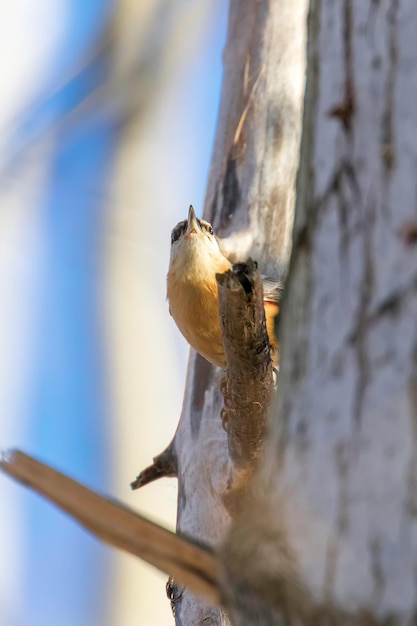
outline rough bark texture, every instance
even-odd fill
[[[417,277],[416,216],[417,106],[417,6],[414,0],[385,2],[315,0],[312,4],[309,25],[309,57],[307,98],[292,261],[280,326],[281,364],[279,401],[273,413],[272,433],[256,487],[256,497],[231,532],[225,549],[225,577],[232,582],[230,597],[235,624],[308,623],[375,623],[389,620],[393,624],[415,623],[417,588],[416,572],[417,538]]]
[[[223,500],[232,518],[240,511],[244,504],[248,490],[264,446],[266,421],[273,388],[273,372],[266,326],[263,298],[262,278],[255,262],[250,260],[246,263],[238,263],[225,273],[217,276],[221,324],[226,361],[226,375],[222,381],[222,390],[225,402],[225,407],[222,412],[223,425],[227,433],[229,460],[229,475],[227,487]]]
[[[304,46],[305,0],[279,0],[252,2],[245,0],[231,0],[227,41],[224,53],[224,78],[217,130],[205,202],[204,218],[211,221],[217,234],[227,238],[224,247],[234,260],[245,260],[250,256],[258,262],[262,272],[280,278],[284,275],[290,250],[294,199],[294,182],[297,165],[301,124],[301,107],[304,84]],[[203,358],[192,353],[189,364],[182,415],[174,443],[178,466],[179,489],[177,530],[213,545],[220,545],[231,521],[222,499],[227,489],[229,456],[226,434],[221,423],[220,412],[223,402],[219,387],[221,371],[209,365]],[[176,589],[176,624],[229,624],[225,612],[207,606],[185,590]]]

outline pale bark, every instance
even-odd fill
[[[234,259],[243,260],[250,256],[258,261],[262,271],[281,279],[284,274],[290,250],[294,199],[294,180],[297,166],[301,125],[301,107],[304,85],[304,62],[305,0],[281,0],[250,2],[243,0],[231,0],[227,41],[224,53],[224,76],[218,124],[205,202],[204,217],[212,222],[217,234],[228,238],[224,245]],[[227,489],[229,455],[226,436],[219,416],[223,401],[219,389],[221,371],[210,366],[203,358],[191,353],[182,415],[174,443],[179,472],[178,531],[212,545],[220,545],[229,526],[230,518],[224,504],[224,495]],[[229,624],[225,611],[210,607],[185,590],[174,589],[180,600],[175,603],[177,624]]]
[[[412,623],[416,613],[417,519],[417,378],[417,251],[416,247],[417,77],[417,6],[413,0],[399,2],[329,1],[312,1],[309,28],[308,82],[294,244],[287,294],[280,325],[281,354],[280,395],[272,417],[271,434],[256,487],[256,498],[233,529],[225,548],[225,580],[232,581],[229,599],[236,624],[267,624],[324,621],[366,623],[389,618],[392,623]]]

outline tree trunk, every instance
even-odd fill
[[[252,2],[245,0],[231,0],[227,41],[224,53],[224,78],[217,130],[205,202],[204,217],[211,221],[217,234],[228,238],[222,244],[232,258],[244,261],[249,255],[258,261],[262,271],[278,278],[284,277],[290,251],[294,201],[295,177],[298,161],[304,76],[305,0],[280,0]],[[201,356],[191,353],[182,414],[173,445],[178,463],[179,490],[177,530],[212,545],[220,545],[231,520],[223,498],[227,489],[229,454],[226,435],[219,415],[223,402],[219,387],[221,371],[207,363]],[[204,602],[173,584],[169,589],[178,624],[229,624],[225,611],[207,606]]]
[[[380,2],[312,0],[309,19],[308,72],[293,251],[280,329],[281,353],[279,392],[272,408],[268,436],[258,475],[252,484],[250,501],[231,522],[225,504],[229,457],[220,419],[219,372],[192,353],[182,418],[173,445],[179,477],[178,529],[216,546],[228,532],[219,550],[221,573],[217,580],[218,560],[211,552],[175,536],[43,466],[55,486],[55,495],[42,486],[42,466],[24,455],[31,471],[19,472],[19,452],[0,462],[1,468],[42,492],[71,513],[81,505],[77,493],[97,502],[95,509],[84,506],[79,517],[89,529],[96,514],[102,532],[97,535],[181,576],[185,584],[196,578],[206,587],[207,598],[223,602],[234,625],[312,625],[363,626],[416,623],[417,400],[417,226],[414,173],[416,161],[417,83],[417,8],[411,0]],[[257,254],[262,264],[273,269],[273,260],[285,267],[287,241],[282,224],[289,224],[299,132],[296,113],[302,90],[302,6],[291,2],[247,3],[235,1],[231,6],[225,85],[207,197],[206,216],[236,244],[237,254]],[[222,610],[206,606],[172,583],[169,589],[179,624],[226,624],[229,619]],[[268,114],[271,102],[278,102],[282,117]],[[154,539],[151,556],[149,536],[142,530],[152,528]],[[177,558],[190,547],[192,559]],[[169,556],[161,538],[172,548]],[[246,59],[256,59],[253,70]],[[103,505],[112,515],[101,515]],[[73,506],[67,505],[72,488]]]
[[[417,226],[415,182],[417,110],[417,5],[412,0],[384,2],[314,0],[310,7],[307,88],[293,250],[286,298],[280,324],[281,364],[278,401],[272,412],[271,432],[251,503],[229,533],[223,560],[234,624],[312,623],[330,618],[333,623],[369,623],[390,619],[392,623],[412,623],[416,615],[417,521],[417,378]]]

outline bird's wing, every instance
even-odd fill
[[[284,286],[282,282],[276,279],[266,276],[262,276],[263,284],[264,300],[278,304],[280,301],[284,290]]]

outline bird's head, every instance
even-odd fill
[[[170,266],[174,263],[183,265],[203,262],[207,259],[214,257],[223,256],[220,251],[218,243],[210,223],[196,217],[193,207],[190,205],[187,219],[180,222],[173,229],[171,235],[171,251]]]

